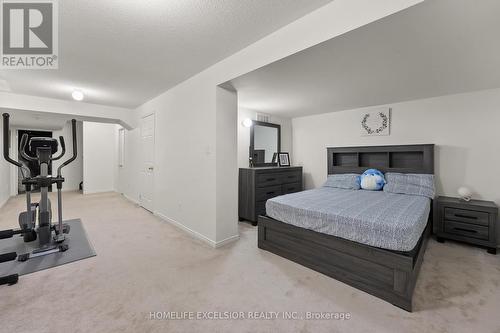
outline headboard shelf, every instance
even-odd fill
[[[425,144],[423,145],[402,145],[380,146],[344,147],[333,147],[327,148],[328,156],[328,174],[345,173],[361,173],[369,168],[376,168],[384,172],[415,173],[421,173],[434,174],[434,144]]]

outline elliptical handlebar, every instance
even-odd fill
[[[27,154],[25,149],[28,141],[28,134],[25,133],[21,138],[21,140],[19,150],[21,156],[25,159],[29,161],[37,161],[37,158],[30,156]]]
[[[24,167],[21,163],[10,158],[9,153],[9,133],[10,129],[9,120],[10,116],[8,113],[4,113],[3,116],[3,155],[6,161],[20,168]]]
[[[28,178],[30,173],[28,168],[20,162],[14,160],[10,158],[9,153],[9,144],[10,140],[9,136],[10,128],[10,115],[7,113],[3,113],[3,155],[6,161],[14,165],[22,170],[27,172]],[[57,175],[61,177],[61,172],[62,168],[73,162],[77,157],[77,149],[76,126],[76,120],[72,118],[72,130],[73,152],[73,156],[69,159],[60,165],[57,171]],[[36,161],[37,158],[30,156],[26,153],[25,148],[28,142],[28,135],[24,134],[21,139],[19,150],[20,155],[25,159],[29,161]],[[66,151],[66,147],[64,137],[60,135],[59,139],[61,147],[61,153],[57,156],[51,159],[53,160],[57,160],[61,158],[65,155]]]
[[[72,126],[72,136],[73,150],[73,154],[71,158],[67,160],[58,167],[57,172],[57,176],[61,178],[61,172],[62,168],[68,165],[74,161],[77,157],[77,148],[76,127],[76,121],[77,120],[73,119],[71,120]],[[64,139],[60,136],[61,144],[64,152],[65,150],[65,146]],[[62,155],[58,158],[62,157],[63,153]]]
[[[51,159],[54,160],[52,161],[58,160],[64,156],[66,151],[65,143],[64,138],[63,136],[59,136],[59,138],[61,149],[61,153],[57,156]]]

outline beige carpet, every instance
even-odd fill
[[[65,196],[65,219],[81,217],[95,247],[97,257],[21,277],[19,284],[11,287],[0,286],[0,332],[244,332],[500,332],[500,257],[487,254],[485,250],[450,242],[443,244],[430,241],[415,293],[415,313],[409,313],[337,281],[267,252],[256,249],[256,228],[244,224],[240,226],[241,239],[220,249],[213,249],[113,193],[85,196],[69,192]],[[303,315],[307,312],[348,312],[351,316],[350,320],[286,320],[281,318],[269,320],[246,319],[238,320],[150,320],[150,313],[154,311],[191,311],[195,312],[222,311],[252,311],[295,312]],[[15,225],[18,213],[24,206],[23,196],[10,200],[0,211],[0,227],[5,228]]]

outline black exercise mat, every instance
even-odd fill
[[[0,263],[0,276],[4,276],[12,274],[16,274],[23,275],[50,268],[95,256],[96,254],[91,243],[88,239],[86,232],[80,219],[75,219],[63,222],[70,226],[70,233],[66,235],[66,239],[64,243],[70,247],[67,251],[33,258],[25,262],[12,261],[3,263]],[[30,252],[38,247],[38,240],[28,243],[23,243],[23,237],[17,235],[12,238],[0,240],[0,254],[15,252],[19,255]]]

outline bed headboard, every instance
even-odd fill
[[[328,158],[328,174],[355,173],[361,173],[370,168],[376,168],[383,172],[413,173],[434,174],[434,144],[423,144],[421,145],[399,145],[377,146],[341,147],[333,147],[327,148]]]

